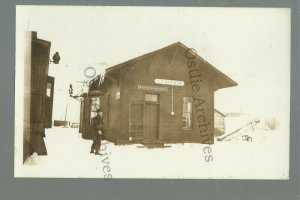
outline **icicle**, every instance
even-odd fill
[[[99,80],[98,84],[99,88],[103,83],[106,75],[106,70],[105,70],[100,74],[99,75]]]

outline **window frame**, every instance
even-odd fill
[[[90,101],[89,110],[90,120],[90,124],[92,124],[92,118],[96,116],[97,114],[97,110],[100,109],[101,105],[101,98],[98,96],[91,96],[89,100]],[[93,112],[92,107],[93,105],[97,105],[96,104],[92,102],[97,102],[92,100],[94,99],[98,99],[98,108],[97,106]],[[91,113],[95,113],[94,115]]]
[[[182,129],[185,130],[192,130],[193,128],[193,97],[187,96],[189,97],[182,97]],[[191,103],[190,109],[191,108],[190,112],[188,111],[189,106],[188,108],[188,102],[189,103]],[[185,103],[185,98],[192,100]],[[186,109],[184,108],[185,104],[187,106],[187,108]],[[186,125],[187,126],[184,126],[184,122]],[[185,113],[184,110],[186,110],[187,110]],[[190,126],[188,126],[189,123]],[[187,114],[186,116],[184,115]],[[188,116],[190,117],[185,117]]]
[[[160,99],[160,95],[157,93],[145,93],[144,96],[144,102],[147,103],[159,104],[160,100],[159,97]],[[146,97],[148,95],[150,95],[151,100],[147,100]],[[152,98],[154,96],[156,96],[156,101],[153,101]]]

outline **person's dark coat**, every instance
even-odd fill
[[[97,153],[100,149],[101,141],[102,138],[103,140],[103,127],[104,123],[102,117],[98,114],[93,118],[92,119],[93,143],[91,148],[91,152],[96,151]],[[101,134],[100,132],[101,130]]]
[[[92,123],[94,130],[99,130],[103,131],[103,125],[104,123],[102,117],[98,114],[91,120],[93,120]]]

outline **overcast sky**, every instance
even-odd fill
[[[51,41],[51,55],[58,50],[61,56],[61,63],[57,65],[50,65],[50,73],[56,77],[56,88],[63,90],[67,88],[69,82],[84,79],[83,68],[90,66],[95,66],[99,72],[103,69],[179,41],[189,47],[196,49],[198,54],[239,84],[237,87],[218,90],[215,94],[215,107],[224,112],[245,112],[257,116],[269,117],[274,116],[281,120],[286,120],[289,116],[290,58],[290,9],[240,8],[195,8],[121,7],[85,7],[73,6],[67,7],[47,6],[23,6],[17,8],[17,35],[25,30],[37,31],[39,38]],[[67,91],[55,94],[57,99],[63,102],[68,102]],[[58,74],[64,72],[62,76]]]

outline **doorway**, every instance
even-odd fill
[[[144,114],[144,139],[156,140],[158,139],[159,129],[159,98],[158,94],[147,94],[145,95]]]

